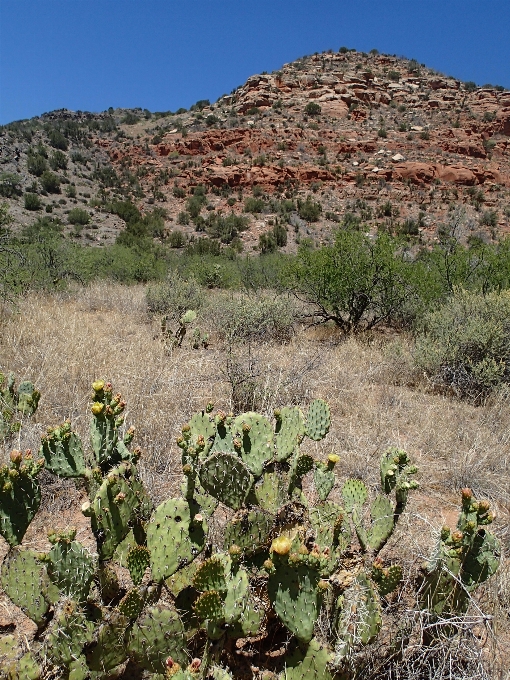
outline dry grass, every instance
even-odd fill
[[[421,488],[410,503],[407,518],[386,550],[400,553],[410,579],[431,546],[438,528],[445,522],[455,523],[460,487],[471,486],[476,495],[491,498],[499,514],[495,528],[508,554],[510,543],[508,525],[510,502],[510,400],[501,397],[480,408],[426,390],[426,386],[408,387],[413,377],[403,352],[396,353],[383,342],[336,341],[335,337],[300,331],[288,345],[259,345],[253,354],[261,390],[261,409],[269,414],[276,406],[292,401],[305,405],[311,398],[322,397],[330,403],[334,423],[325,441],[308,444],[309,450],[321,458],[332,450],[342,455],[337,470],[340,479],[355,475],[374,488],[378,482],[378,461],[383,449],[392,444],[406,449],[419,466]],[[188,416],[211,400],[219,407],[229,409],[231,396],[225,374],[226,355],[223,347],[214,344],[206,350],[179,349],[168,355],[158,337],[158,325],[146,316],[143,288],[102,283],[61,296],[31,295],[20,303],[18,311],[2,316],[0,343],[0,370],[13,370],[19,378],[32,379],[43,395],[35,421],[25,425],[15,446],[37,449],[39,436],[45,428],[70,417],[74,428],[87,440],[89,386],[95,377],[109,378],[127,401],[126,423],[137,428],[136,442],[144,449],[141,473],[156,503],[176,492],[181,476],[175,439]],[[495,678],[510,677],[497,673],[496,666],[509,660],[510,567],[506,558],[498,575],[481,593],[481,607],[495,617],[491,628],[497,629],[498,641],[488,651]],[[65,512],[65,503],[55,486],[47,484],[44,497],[52,512]]]

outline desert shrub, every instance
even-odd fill
[[[186,192],[184,188],[177,185],[174,185],[172,192],[174,197],[180,199],[182,199],[186,197]]]
[[[60,193],[60,186],[61,180],[59,176],[47,170],[45,170],[40,177],[41,185],[43,189],[49,193]]]
[[[494,292],[485,295],[458,289],[441,308],[426,314],[418,332],[415,353],[416,364],[436,383],[451,387],[457,395],[479,402],[483,401],[493,389],[505,383],[510,383],[510,291]]]
[[[63,152],[57,149],[52,154],[49,160],[50,167],[55,171],[60,170],[66,170],[68,162],[67,157]]]
[[[47,162],[45,157],[39,154],[31,154],[29,153],[27,157],[27,166],[28,172],[38,177],[40,177],[47,168]]]
[[[314,116],[319,115],[321,112],[321,106],[316,102],[308,102],[304,109],[304,113],[307,115]]]
[[[219,238],[222,243],[228,244],[242,232],[246,230],[249,225],[249,221],[246,216],[236,215],[233,212],[227,216],[211,213],[206,221],[205,229],[208,235],[214,238]]]
[[[184,233],[178,229],[173,231],[169,234],[168,241],[170,247],[175,248],[180,248],[184,247],[186,243],[186,239]]]
[[[172,319],[179,319],[187,310],[191,309],[196,311],[202,307],[204,300],[204,293],[202,288],[194,278],[184,279],[176,270],[172,270],[164,281],[149,287],[146,293],[146,301],[149,314],[163,314]]]
[[[254,196],[250,197],[246,197],[243,210],[247,213],[251,213],[255,214],[263,212],[265,206],[265,202],[260,198]]]
[[[66,196],[69,198],[76,198],[77,194],[76,187],[72,184],[67,184],[65,190]]]
[[[59,150],[66,151],[68,147],[68,140],[58,129],[52,128],[48,132],[48,140],[50,145],[54,148]]]
[[[71,210],[68,215],[68,222],[71,224],[84,226],[90,223],[90,216],[87,211],[81,208],[77,207]]]
[[[2,172],[0,175],[0,195],[6,198],[10,198],[15,197],[21,195],[22,191],[21,186],[21,176],[16,173],[6,172]]]
[[[296,311],[291,299],[287,296],[277,296],[264,293],[254,293],[250,295],[217,296],[208,311],[208,315],[212,317],[217,330],[220,337],[228,343],[237,342],[270,341],[287,341],[293,336],[296,317]]]
[[[186,204],[186,210],[193,220],[199,216],[202,209],[207,202],[205,195],[195,193],[187,199]]]
[[[493,228],[497,226],[498,220],[498,215],[497,211],[493,210],[489,210],[483,212],[480,218],[480,224],[483,226],[487,226]]]
[[[42,203],[40,198],[37,194],[31,193],[26,193],[24,196],[24,205],[25,209],[32,211],[36,211],[42,209]]]
[[[322,211],[322,207],[320,203],[316,202],[309,195],[304,202],[298,199],[297,205],[298,213],[300,217],[308,222],[316,222],[319,218]]]

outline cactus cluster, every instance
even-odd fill
[[[192,327],[197,317],[197,313],[193,310],[187,310],[178,320],[177,327],[174,331],[172,327],[172,320],[167,314],[161,318],[161,330],[162,338],[169,350],[177,347],[181,347],[189,329]],[[193,327],[190,343],[192,349],[208,348],[209,340],[209,334],[201,331],[199,327]]]
[[[15,375],[11,372],[6,376],[0,372],[0,439],[6,439],[13,434],[18,431],[21,426],[20,418],[32,416],[37,409],[40,397],[40,393],[35,388],[32,382],[28,381],[23,381],[16,387]]]
[[[99,680],[113,676],[128,663],[155,680],[229,679],[235,677],[226,666],[232,662],[232,650],[258,642],[269,644],[279,636],[290,644],[286,656],[271,666],[281,680],[351,678],[353,653],[376,638],[382,625],[382,599],[398,587],[403,574],[399,565],[386,565],[377,555],[391,536],[413,488],[416,470],[405,452],[391,448],[380,460],[381,492],[373,498],[362,480],[348,479],[337,493],[340,502],[328,499],[336,484],[335,467],[340,457],[333,453],[321,461],[300,449],[306,437],[315,442],[326,437],[331,423],[329,406],[322,400],[312,401],[305,415],[298,407],[283,407],[270,418],[251,411],[235,417],[209,406],[184,425],[178,441],[182,465],[182,496],[167,499],[154,509],[137,473],[138,449],[130,450],[134,430],[121,434],[125,404],[109,383],[99,379],[93,384],[90,450],[86,449],[68,421],[47,431],[42,438],[39,460],[14,450],[9,466],[0,467],[0,531],[11,547],[0,569],[0,582],[7,595],[37,624],[39,645],[25,655],[9,637],[0,638],[0,654],[8,659],[10,677],[35,677],[57,671],[70,680]],[[460,591],[468,593],[496,570],[498,562],[498,543],[483,527],[492,520],[486,502],[476,502],[466,489],[457,531],[443,531],[436,559],[423,570],[422,604],[438,614],[465,606]],[[77,541],[75,529],[50,532],[51,550],[38,554],[19,545],[41,502],[37,474],[43,468],[60,477],[81,479],[89,495],[81,510],[89,519],[97,547],[93,554]],[[317,622],[322,610],[331,621],[329,640],[317,639]],[[227,519],[218,545],[217,507]],[[118,566],[127,567],[131,583],[118,579]]]

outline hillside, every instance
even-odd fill
[[[143,214],[152,213],[160,220],[153,236],[181,246],[197,232],[230,243],[248,253],[259,250],[259,236],[280,225],[288,232],[277,244],[291,253],[305,237],[324,244],[338,223],[364,223],[374,232],[380,229],[432,242],[453,208],[462,205],[456,237],[468,243],[471,237],[490,242],[510,233],[510,92],[496,86],[479,87],[440,74],[415,61],[392,56],[343,51],[305,57],[282,67],[278,72],[251,76],[244,85],[212,104],[205,100],[177,113],[113,109],[97,114],[59,110],[0,128],[0,189],[18,229],[49,213],[63,222],[70,238],[95,245],[111,244],[125,226],[113,202],[132,200]],[[225,226],[225,215],[245,216]]]

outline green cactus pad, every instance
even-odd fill
[[[243,613],[249,594],[249,587],[248,574],[244,568],[239,567],[232,575],[228,583],[228,588],[224,602],[225,622],[230,625],[238,621]]]
[[[224,547],[227,551],[231,546],[237,546],[243,551],[248,554],[255,552],[261,549],[269,544],[271,530],[274,523],[274,517],[270,514],[256,508],[251,509],[240,509],[228,523],[225,529]]]
[[[386,569],[376,562],[372,568],[372,579],[376,584],[380,594],[384,596],[394,591],[398,586],[402,579],[402,568],[398,565],[392,565]]]
[[[2,565],[0,578],[2,587],[11,600],[30,618],[40,627],[46,620],[46,615],[49,609],[49,604],[43,594],[49,580],[44,566],[37,558],[34,552],[15,547],[9,551]]]
[[[9,680],[12,678],[18,680],[40,680],[42,677],[42,669],[29,651],[19,659],[16,664],[13,673],[7,676]]]
[[[335,646],[335,659],[340,661],[348,656],[352,650],[362,645],[367,645],[377,637],[382,624],[381,606],[378,593],[373,583],[364,573],[360,572],[350,587],[345,590],[342,600],[342,606],[337,627],[337,642]]]
[[[301,562],[291,564],[287,555],[275,558],[275,570],[270,574],[268,582],[268,594],[274,609],[280,619],[289,630],[302,642],[309,642],[313,635],[314,626],[318,616],[321,599],[321,595],[318,586],[320,575],[319,571]]]
[[[244,602],[241,613],[233,624],[230,624],[227,632],[229,637],[238,638],[255,636],[260,633],[264,621],[266,617],[266,613],[263,605],[261,601],[249,595]]]
[[[200,469],[200,480],[205,490],[221,502],[235,510],[239,509],[244,503],[253,484],[253,478],[248,468],[235,454],[219,452],[206,459]]]
[[[16,407],[18,411],[24,415],[32,415],[37,409],[40,397],[40,393],[35,388],[32,382],[28,381],[23,381],[19,383],[17,394],[17,403]]]
[[[129,532],[130,528],[129,524],[140,504],[139,494],[136,493],[127,476],[132,473],[132,466],[124,464],[111,470],[97,491],[92,504],[91,526],[97,542],[99,555],[102,560],[111,559],[118,545],[122,542]]]
[[[339,554],[343,553],[349,548],[351,541],[351,532],[343,508],[339,505],[330,501],[327,501],[309,510],[309,518],[316,537],[316,542],[322,550],[329,547],[332,552],[337,550]],[[336,556],[332,556],[336,561]]]
[[[87,666],[85,657],[82,655],[75,660],[69,665],[69,669],[68,680],[87,680],[91,676],[90,671]]]
[[[210,455],[220,452],[224,452],[235,453],[235,450],[233,442],[233,437],[231,427],[226,421],[222,420],[216,423],[216,433],[213,444],[210,450]]]
[[[356,507],[361,507],[366,501],[368,497],[368,491],[366,486],[361,480],[355,479],[349,479],[344,484],[341,492],[344,503],[344,507],[347,512],[351,512]]]
[[[305,424],[303,415],[301,411],[298,407],[284,407],[279,410],[277,421],[275,439],[276,449],[275,460],[281,462],[287,460],[297,449],[305,434]]]
[[[473,590],[489,578],[497,571],[500,561],[500,543],[496,537],[486,530],[480,529],[473,538],[472,544],[463,561],[462,568],[462,581],[469,591]]]
[[[128,643],[129,656],[143,668],[154,673],[164,673],[166,669],[166,659],[170,656],[183,667],[187,660],[185,636],[182,623],[177,613],[171,609],[164,609],[160,607],[154,607],[147,610],[133,626]]]
[[[196,572],[200,565],[195,561],[181,568],[171,576],[165,580],[165,585],[175,598],[177,597],[182,590],[192,586],[194,575],[195,577]]]
[[[117,598],[120,592],[120,584],[115,570],[108,563],[104,563],[100,565],[96,574],[96,578],[101,598],[101,599],[105,604],[109,604],[113,600]]]
[[[94,559],[81,543],[74,541],[58,540],[48,554],[47,572],[51,580],[65,596],[80,602],[85,601],[88,595],[95,571]]]
[[[133,584],[136,586],[140,584],[142,580],[146,570],[150,563],[150,551],[144,546],[136,545],[131,547],[127,555],[126,562],[127,560],[127,565]]]
[[[308,410],[306,424],[306,433],[309,438],[316,441],[323,439],[329,431],[331,423],[331,418],[329,406],[323,399],[317,399],[312,401]]]
[[[211,670],[211,674],[212,680],[234,680],[234,679],[230,672],[223,668],[219,666],[213,666]]]
[[[210,590],[201,594],[194,603],[194,612],[199,619],[203,621],[210,620],[216,625],[224,623],[225,619],[224,601],[220,593],[214,590]]]
[[[193,415],[189,422],[190,430],[190,442],[192,446],[196,446],[198,438],[201,436],[204,440],[205,446],[203,450],[200,454],[200,458],[205,458],[208,454],[211,448],[213,440],[216,434],[216,426],[214,422],[206,412],[202,411]]]
[[[40,456],[44,458],[46,464],[46,468],[60,477],[65,478],[83,477],[85,473],[85,461],[81,439],[76,433],[71,430],[70,422],[66,422],[61,425],[48,431],[41,439]]]
[[[86,648],[86,658],[87,664],[91,671],[98,673],[107,674],[125,661],[128,655],[128,651],[126,645],[126,639],[129,629],[130,619],[118,611],[113,610],[101,624],[96,631],[93,642]]]
[[[0,533],[11,547],[20,544],[30,523],[37,512],[41,501],[41,492],[37,477],[43,464],[36,463],[30,458],[21,459],[21,452],[13,452],[12,456],[17,456],[10,466],[4,465],[0,467]]]
[[[316,463],[314,471],[314,482],[318,497],[322,501],[326,501],[326,500],[333,488],[335,483],[335,475],[333,470],[328,468],[328,466],[322,463]]]
[[[67,600],[63,604],[60,610],[53,620],[49,631],[46,636],[44,648],[46,656],[53,664],[68,667],[77,658],[81,655],[86,644],[92,642],[93,636],[94,624],[86,618],[84,614],[73,601]]]
[[[329,665],[333,658],[332,654],[314,638],[306,646],[295,644],[286,658],[285,670],[278,676],[278,680],[333,680],[333,676],[329,670]]]
[[[119,611],[130,620],[136,620],[142,611],[145,603],[145,598],[139,589],[135,587],[128,591],[120,602],[118,606]]]
[[[230,578],[231,561],[227,554],[216,554],[202,563],[197,569],[192,584],[195,589],[202,591],[214,590],[222,592],[226,592],[228,587],[227,583]]]
[[[180,568],[192,561],[204,548],[207,531],[207,525],[204,519],[193,513],[193,509],[184,499],[169,499],[156,509],[147,527],[147,546],[151,554],[151,567],[153,579],[160,582],[173,574]]]
[[[253,487],[247,500],[251,504],[258,505],[264,510],[275,514],[283,504],[284,505],[289,499],[288,494],[288,485],[289,487],[288,475],[284,472],[266,471]]]
[[[394,511],[391,502],[387,496],[380,495],[375,498],[371,508],[371,514],[372,522],[369,529],[365,530],[359,521],[357,508],[353,513],[353,519],[357,535],[361,545],[364,550],[369,548],[375,551],[379,551],[391,535],[394,528]]]
[[[241,458],[247,467],[255,477],[260,477],[267,462],[271,460],[274,452],[273,429],[268,419],[258,413],[252,412],[248,412],[242,414],[236,418],[231,429],[235,435],[241,442],[240,454]]]

